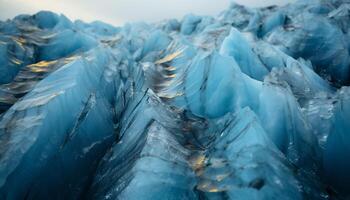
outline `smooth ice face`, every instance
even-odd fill
[[[180,29],[181,33],[185,35],[189,35],[195,31],[197,25],[201,22],[202,18],[201,17],[190,14],[185,17],[184,18]]]
[[[350,152],[349,122],[349,71],[350,55],[349,2],[333,0],[299,1],[282,7],[249,8],[234,3],[217,17],[188,15],[181,20],[171,19],[152,24],[142,22],[116,27],[100,22],[85,23],[79,20],[73,22],[64,16],[45,11],[32,15],[21,15],[0,24],[0,199],[10,200],[27,199],[272,199],[349,199],[350,183],[348,156]]]
[[[349,88],[342,88],[339,93],[339,102],[334,112],[335,117],[332,123],[332,127],[328,138],[324,152],[324,165],[327,177],[335,186],[346,192],[350,186],[350,175],[349,171],[350,163],[348,158],[350,149],[350,141],[348,132],[349,128],[349,123],[348,121],[350,113],[350,103],[349,105],[350,97],[350,92]]]
[[[240,96],[244,98],[244,91],[239,90],[244,82],[243,78],[239,76],[240,72],[234,60],[220,55],[215,52],[209,55],[201,54],[195,57],[187,73],[185,81],[184,90],[189,108],[195,115],[202,116],[206,116],[211,118],[220,117],[233,110],[237,104],[248,104],[247,99],[238,100]],[[238,84],[232,84],[232,82],[236,82]]]
[[[225,38],[221,47],[220,52],[221,54],[233,57],[243,72],[253,78],[259,80],[263,80],[264,76],[268,73],[268,71],[258,58],[253,52],[248,42],[238,30],[234,28],[232,28],[229,36]]]

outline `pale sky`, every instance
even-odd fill
[[[41,10],[49,10],[58,13],[62,13],[73,20],[77,19],[81,19],[88,22],[99,20],[116,25],[121,25],[127,22],[143,21],[152,22],[170,18],[180,18],[186,14],[191,13],[202,15],[216,15],[227,7],[232,0],[0,0],[0,20],[5,20],[13,17],[19,14],[33,14]],[[282,5],[295,0],[235,0],[237,3],[253,7],[267,6],[276,4]]]

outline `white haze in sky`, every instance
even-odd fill
[[[116,25],[121,25],[127,22],[143,21],[152,22],[170,18],[180,18],[186,14],[191,13],[202,15],[215,15],[226,8],[230,4],[231,0],[0,0],[0,20],[5,20],[13,17],[19,14],[33,14],[41,10],[49,10],[57,13],[61,13],[74,20],[77,19],[81,19],[88,22],[99,20]],[[253,7],[256,7],[272,5],[284,5],[295,0],[235,0],[237,3]]]

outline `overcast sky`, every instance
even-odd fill
[[[48,10],[64,14],[71,19],[81,19],[88,22],[96,20],[100,20],[106,22],[116,25],[121,25],[126,22],[135,21],[144,21],[153,22],[168,18],[179,18],[188,13],[192,13],[202,15],[215,15],[217,14],[228,6],[232,0],[0,0],[0,20],[5,20],[13,17],[19,14],[33,14],[41,10]],[[258,7],[276,4],[281,5],[292,1],[294,0],[235,0],[235,2],[249,6]]]

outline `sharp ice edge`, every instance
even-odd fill
[[[86,23],[79,20],[73,22],[64,16],[45,11],[32,15],[21,15],[0,24],[0,199],[263,199],[348,199],[350,189],[350,137],[348,133],[350,112],[350,55],[350,1],[314,0],[305,2],[301,1],[281,7],[272,7],[253,9],[233,4],[216,17],[187,15],[181,20],[171,19],[152,24],[136,23],[116,27],[100,22]]]

